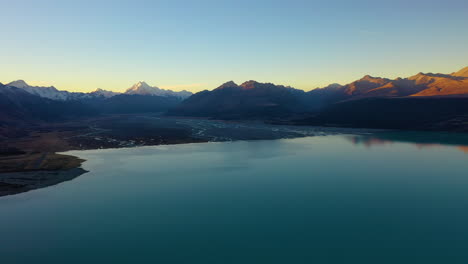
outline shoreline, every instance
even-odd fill
[[[81,135],[82,131],[78,131],[74,133],[59,133],[55,132],[38,133],[33,132],[26,137],[9,140],[0,151],[0,197],[18,194],[55,185],[64,182],[72,180],[88,172],[81,166],[86,160],[79,157],[67,154],[69,151],[130,148],[134,147],[143,146],[174,145],[179,144],[208,142],[205,140],[193,138],[162,139],[152,140],[133,139],[131,138],[127,141],[133,141],[137,144],[122,145],[117,141],[108,141],[104,146],[95,144],[95,142],[89,142]],[[82,139],[78,146],[75,141],[78,139]]]
[[[383,130],[342,128],[280,126],[262,123],[216,121],[201,119],[182,119],[162,118],[157,115],[126,115],[107,116],[97,119],[39,125],[24,128],[25,136],[3,140],[0,150],[0,196],[20,193],[53,185],[73,179],[87,172],[81,167],[85,160],[67,153],[71,151],[128,148],[147,146],[176,145],[181,144],[236,141],[243,140],[270,140],[341,134],[363,134],[374,133]]]
[[[0,157],[0,197],[22,193],[37,189],[43,188],[71,180],[88,172],[81,167],[85,160],[75,156],[63,154],[51,153],[27,153],[19,155],[7,156]]]
[[[62,170],[50,170],[30,171],[16,172],[0,173],[0,197],[18,194],[55,185],[72,180],[88,172],[81,167]]]
[[[427,134],[426,138],[415,140],[413,133],[406,131],[400,131],[384,130],[343,129],[340,133],[335,132],[333,133],[320,133],[313,135],[305,135],[293,137],[286,137],[273,139],[265,138],[224,140],[218,140],[212,141],[193,138],[156,144],[147,144],[132,146],[117,146],[102,148],[97,148],[89,146],[80,149],[71,147],[66,149],[62,148],[56,152],[25,152],[17,151],[16,155],[0,155],[0,197],[22,193],[55,185],[72,180],[88,172],[81,166],[86,160],[74,155],[68,154],[72,151],[99,150],[114,149],[123,149],[139,147],[164,146],[170,145],[193,144],[215,142],[246,141],[272,140],[340,135],[371,136],[375,137],[369,141],[364,140],[354,142],[368,145],[394,141],[403,142],[415,142],[422,146],[427,145],[432,146],[436,143],[450,145],[455,143],[447,140],[453,137],[452,133],[437,134],[435,138],[431,134]],[[466,146],[459,146],[460,150],[468,153],[468,138],[463,133],[461,139],[457,139],[462,143],[466,142]]]

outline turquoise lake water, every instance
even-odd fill
[[[90,172],[71,181],[47,188],[0,198],[0,263],[306,263],[449,263],[468,263],[468,147],[452,142],[448,145],[399,139],[356,136],[322,136],[296,139],[195,144],[70,152],[88,160],[82,166]]]

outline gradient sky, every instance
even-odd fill
[[[0,0],[2,13],[0,27],[0,81],[4,83],[21,78],[34,85],[53,85],[60,89],[85,92],[101,88],[120,92],[143,79],[150,84],[177,90],[187,89],[193,91],[212,89],[229,80],[239,82],[254,80],[287,85],[306,90],[336,82],[346,84],[367,74],[393,78],[413,75],[421,71],[450,73],[468,65],[468,0],[411,1],[389,0],[319,1],[309,0],[269,1],[259,0],[213,1],[209,0],[187,1],[174,0],[162,1],[110,1]]]

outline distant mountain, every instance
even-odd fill
[[[249,81],[239,85],[230,81],[211,91],[206,90],[193,95],[174,108],[169,111],[169,115],[209,117],[227,119],[275,118],[288,116],[305,111],[307,107],[305,100],[306,92],[289,87],[267,83],[261,83],[254,81]]]
[[[367,75],[359,80],[343,86],[332,86],[320,89],[311,90],[308,94],[317,107],[323,107],[333,103],[349,100],[353,100],[365,98],[378,97],[394,97],[417,96],[459,96],[468,94],[468,67],[450,75],[446,74],[420,73],[414,76],[407,78],[398,78],[393,80],[385,78],[375,77]]]
[[[126,90],[125,94],[138,95],[162,96],[165,97],[171,96],[176,97],[183,99],[190,97],[192,93],[184,90],[184,91],[177,92],[170,90],[161,89],[155,86],[153,87],[149,85],[145,82],[142,81],[137,83],[128,89]]]
[[[147,113],[164,112],[180,103],[182,99],[174,96],[154,96],[121,94],[100,89],[90,93],[73,93],[65,91],[60,91],[52,87],[41,87],[31,86],[23,81],[16,81],[6,85],[0,84],[0,132],[12,131],[12,127],[22,124],[30,124],[38,122],[50,122],[89,116],[95,116],[101,114],[110,114],[117,113],[121,114],[138,113]],[[9,128],[5,130],[5,125]]]
[[[362,79],[342,87],[333,87],[315,90],[307,93],[314,99],[320,103],[320,110],[307,118],[293,123],[299,124],[377,128],[384,128],[426,130],[444,130],[464,132],[468,132],[468,71],[468,67],[450,75],[444,74],[422,73],[404,79],[400,78],[393,80],[366,76]]]
[[[346,98],[342,93],[343,87],[345,86],[335,83],[323,88],[317,88],[310,91],[306,93],[307,101],[312,111],[318,111],[324,107],[328,105],[337,101],[342,100]]]
[[[253,118],[258,119],[267,118],[280,118],[308,112],[319,112],[334,104],[351,100],[358,100],[366,98],[396,97],[445,96],[459,96],[468,95],[468,77],[464,77],[468,72],[468,67],[450,75],[444,74],[421,73],[408,78],[389,79],[367,75],[360,79],[346,85],[333,84],[326,87],[306,92],[288,87],[266,83],[266,84],[251,81],[238,85],[231,81],[224,84],[212,91],[203,91],[193,95],[169,112],[170,115],[191,116],[196,116],[227,119],[236,119]]]
[[[121,94],[121,93],[99,89],[89,93],[71,92],[59,90],[52,86],[48,87],[34,86],[29,85],[23,80],[18,80],[7,84],[7,86],[19,88],[33,95],[36,95],[45,98],[64,101],[73,100],[83,100],[97,98],[109,98]],[[165,90],[150,86],[144,82],[139,82],[127,90],[124,94],[133,95],[158,96],[167,97],[175,97],[181,99],[185,99],[193,94],[187,91],[175,92],[171,90]]]
[[[334,84],[307,92],[286,86],[248,81],[240,85],[230,81],[211,91],[206,90],[192,95],[187,91],[177,92],[153,87],[144,82],[139,82],[123,93],[117,93],[100,89],[90,93],[75,93],[57,90],[54,86],[46,87],[31,86],[21,80],[12,82],[6,85],[0,84],[0,128],[9,122],[26,121],[52,121],[91,115],[106,114],[148,113],[165,112],[169,115],[215,118],[220,119],[291,120],[300,120],[300,124],[416,129],[444,129],[462,131],[468,131],[468,109],[468,67],[457,72],[449,74],[420,73],[407,78],[390,79],[366,75],[362,78],[346,85]]]
[[[390,80],[385,78],[375,77],[369,76],[371,75],[367,75],[362,78],[344,87],[343,86],[343,91],[346,95],[351,96],[360,96],[364,95],[369,92],[388,83]]]
[[[59,100],[54,100],[38,96],[30,93],[20,88],[0,84],[0,124],[4,122],[33,121],[51,121],[60,120],[66,118],[71,118],[94,114],[94,111],[83,103],[78,101],[66,102]]]
[[[37,96],[54,100],[74,100],[86,98],[90,97],[90,94],[81,93],[77,93],[65,91],[60,91],[56,89],[56,88],[52,86],[48,87],[32,86],[28,85],[24,80],[18,80],[8,83],[7,86],[14,87],[21,89],[33,95],[37,95]]]
[[[416,86],[419,86],[424,88],[419,92],[412,95],[413,96],[430,96],[453,95],[464,95],[468,94],[468,77],[447,75],[439,74],[425,74],[421,73],[408,79],[414,81]]]
[[[92,97],[97,97],[108,98],[121,94],[121,93],[110,91],[104,90],[99,88],[94,91],[89,93]]]
[[[452,76],[461,77],[467,77],[468,79],[468,67],[466,67],[464,68],[459,71],[452,74]]]

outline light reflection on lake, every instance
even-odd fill
[[[348,136],[347,138],[356,145],[363,145],[369,147],[394,144],[397,143],[408,143],[414,145],[417,149],[434,148],[442,148],[453,147],[463,152],[468,154],[468,135],[455,133],[431,132],[413,132],[399,131],[397,132],[394,131],[390,132],[381,132],[363,136],[362,135],[356,136]]]
[[[329,136],[267,141],[246,141],[69,152],[87,159],[83,166],[90,172],[72,181],[18,195],[0,198],[0,251],[2,263],[270,263],[425,263],[468,263],[468,156],[459,150],[466,143],[461,135],[458,139],[445,135],[421,135],[417,141],[409,141],[416,134],[386,134],[359,136]],[[439,144],[437,148],[421,147],[428,144]]]

